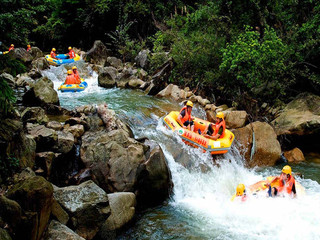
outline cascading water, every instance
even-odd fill
[[[80,74],[84,75],[89,86],[84,92],[76,93],[59,93],[60,102],[62,106],[71,109],[77,106],[105,102],[125,121],[130,125],[136,137],[147,137],[158,142],[163,149],[171,171],[174,185],[174,193],[169,201],[168,205],[149,210],[138,216],[137,222],[127,230],[121,233],[118,239],[273,239],[320,239],[320,164],[315,162],[293,165],[293,171],[299,171],[305,176],[304,180],[298,177],[296,180],[306,188],[306,196],[299,196],[295,199],[287,198],[278,198],[252,197],[243,203],[229,201],[238,183],[249,185],[261,180],[270,175],[280,175],[281,166],[277,167],[246,169],[243,163],[242,157],[234,144],[231,152],[213,159],[209,154],[204,154],[198,149],[194,149],[186,145],[170,131],[165,128],[161,118],[170,111],[178,109],[182,106],[168,100],[155,98],[138,91],[100,88],[97,83],[97,74],[83,63],[77,63]],[[55,90],[62,83],[66,75],[65,66],[52,67],[42,73],[47,76],[54,82]],[[204,111],[195,107],[193,111],[194,116],[204,117]]]

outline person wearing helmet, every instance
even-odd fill
[[[269,196],[273,196],[271,191],[275,191],[274,197],[275,195],[276,197],[277,193],[286,193],[293,196],[294,197],[296,196],[296,192],[295,181],[294,177],[292,175],[292,170],[290,166],[288,165],[287,165],[283,167],[280,177],[277,177],[270,182],[269,187],[269,192],[268,190]],[[271,188],[272,182],[279,180],[279,186],[278,188],[274,188],[276,187]]]
[[[73,74],[72,70],[68,70],[67,73],[68,75],[67,76],[64,84],[67,84],[65,85],[70,84],[76,84],[76,80]]]
[[[76,84],[80,84],[81,83],[81,79],[78,73],[77,68],[76,66],[73,66],[72,69],[74,77],[76,81]]]
[[[27,51],[30,51],[31,49],[31,45],[29,43],[27,46]]]
[[[57,58],[56,56],[57,56],[55,52],[56,52],[56,49],[54,48],[52,48],[52,50],[50,54],[50,57],[54,59],[58,59]]]
[[[74,51],[71,46],[68,47],[69,53],[68,54],[70,59],[76,58],[74,57],[76,56]]]
[[[9,50],[8,51],[14,50],[14,44],[11,44]]]
[[[185,104],[185,106],[181,109],[177,120],[178,122],[183,128],[188,129],[192,131],[194,131],[194,124],[193,119],[191,115],[192,110],[193,106],[193,104],[191,101],[187,101]]]
[[[243,202],[247,200],[247,197],[245,185],[241,183],[240,185],[239,183],[236,189],[236,193],[231,199],[231,201],[237,200]]]
[[[225,130],[226,128],[225,123],[224,116],[223,112],[218,112],[216,115],[216,124],[210,123],[208,125],[204,131],[203,131],[202,135],[213,140],[217,140],[219,138],[223,138],[225,134]],[[201,132],[198,133],[201,134]]]

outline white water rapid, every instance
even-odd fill
[[[76,64],[80,70],[80,75],[85,74],[89,86],[84,92],[76,93],[59,93],[60,102],[62,106],[70,109],[80,105],[100,103],[104,101],[129,123],[137,137],[147,137],[158,142],[162,147],[172,174],[172,178],[174,185],[173,194],[168,205],[163,207],[164,211],[168,209],[165,217],[159,217],[159,210],[149,210],[151,217],[142,224],[137,223],[129,233],[125,233],[118,239],[262,239],[320,239],[320,186],[318,182],[309,179],[295,178],[306,190],[306,195],[295,198],[259,198],[251,197],[245,202],[231,202],[230,199],[233,194],[238,183],[249,185],[266,178],[271,175],[279,175],[282,167],[275,167],[247,169],[243,164],[243,160],[235,144],[230,152],[213,160],[209,154],[204,154],[199,150],[186,146],[183,142],[164,127],[161,117],[171,110],[176,110],[180,105],[169,101],[146,96],[141,92],[126,90],[99,88],[97,82],[97,74],[80,62]],[[53,67],[43,73],[54,82],[55,90],[61,84],[66,75],[65,66]],[[194,111],[196,116],[203,117],[203,111],[199,110]],[[296,171],[294,165],[292,171]]]

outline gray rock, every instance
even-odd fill
[[[105,230],[110,231],[119,229],[122,227],[132,219],[135,213],[136,198],[134,193],[126,192],[120,192],[116,193],[108,194],[108,197],[111,210],[111,214],[104,224],[102,228],[105,232]]]
[[[98,81],[99,86],[107,88],[111,88],[115,86],[116,86],[116,82],[117,70],[113,67],[105,67],[99,72]]]
[[[69,132],[75,137],[73,138],[78,138],[82,136],[84,134],[85,130],[83,125],[77,124],[78,125],[69,126],[65,126],[64,131]]]
[[[107,57],[107,63],[111,66],[117,69],[119,69],[123,68],[123,65],[121,60],[115,57]]]
[[[14,58],[19,59],[26,63],[31,62],[33,59],[32,55],[28,52],[27,52],[25,48],[15,48],[14,50],[9,52],[10,56],[11,55],[11,53]]]
[[[47,151],[52,149],[52,148],[56,143],[58,139],[58,136],[56,131],[52,129],[46,128],[45,126],[41,125],[30,125],[30,127],[27,126],[28,132],[36,142],[37,146],[37,151]]]
[[[62,188],[58,188],[54,190],[54,197],[58,202],[69,214],[71,218],[72,223],[75,229],[78,234],[86,239],[92,239],[96,234],[99,230],[102,225],[110,215],[110,208],[107,194],[99,187],[92,181],[88,181],[76,186],[70,186]]]
[[[54,145],[54,150],[55,150],[60,153],[64,153],[65,154],[71,151],[73,147],[75,141],[74,138],[73,134],[69,132],[59,131],[57,131],[57,141],[55,147]]]
[[[45,240],[85,240],[85,239],[81,237],[66,226],[58,222],[59,221],[52,220],[49,225],[47,233],[44,239]]]
[[[46,126],[48,128],[50,128],[56,131],[59,131],[63,129],[63,127],[61,123],[57,121],[51,121],[47,123]]]
[[[33,60],[43,57],[44,57],[44,55],[42,51],[37,47],[31,47],[31,50],[29,50],[29,54],[32,56]]]
[[[104,44],[99,40],[96,40],[94,43],[93,47],[87,52],[84,54],[83,59],[86,61],[90,62],[90,63],[104,66],[108,56],[108,50]]]
[[[32,61],[31,65],[33,66],[31,67],[37,70],[40,70],[41,71],[49,68],[50,66],[48,62],[45,57],[42,57],[38,58]]]
[[[34,105],[32,106],[39,105],[45,105],[52,104],[59,105],[59,100],[57,92],[54,90],[52,81],[47,78],[48,77],[43,77],[37,81],[31,89],[27,91],[23,97],[23,102],[28,105]]]
[[[237,128],[244,127],[247,120],[248,115],[247,115],[246,111],[225,111],[224,113],[225,117],[226,127],[229,128],[233,128],[233,129]]]
[[[135,61],[137,64],[137,66],[142,67],[142,68],[147,67],[148,63],[149,63],[148,58],[148,56],[150,52],[150,50],[146,49],[148,50],[144,50],[140,51],[138,55],[136,56]]]
[[[69,219],[69,215],[67,213],[55,199],[54,198],[52,209],[52,215],[61,223],[65,225],[68,223]]]
[[[28,122],[35,123],[44,124],[48,122],[49,120],[49,119],[46,114],[44,110],[45,109],[43,109],[39,107],[28,107],[21,113],[21,117],[24,122]]]
[[[144,83],[145,82],[140,79],[135,78],[137,79],[132,79],[128,82],[128,86],[131,88],[140,88]]]

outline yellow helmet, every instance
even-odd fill
[[[52,48],[52,51],[56,51],[56,49],[54,48]]]
[[[188,106],[193,107],[193,103],[191,101],[187,101],[186,106]]]
[[[11,47],[15,46],[13,45],[15,44],[11,44]]]
[[[216,118],[219,118],[224,119],[224,115],[223,112],[219,112],[216,114]]]
[[[69,75],[73,74],[72,70],[68,70],[67,73]]]
[[[292,173],[291,167],[288,165],[287,165],[283,167],[282,171],[283,173],[291,175]]]
[[[70,46],[69,45],[68,50],[71,50],[73,48]]]
[[[242,196],[245,192],[245,185],[243,184],[238,184],[237,188],[236,189],[236,195],[238,196]]]
[[[77,68],[78,67],[74,66],[73,65],[72,70],[77,69]]]
[[[31,47],[29,43],[27,46],[27,47]]]

